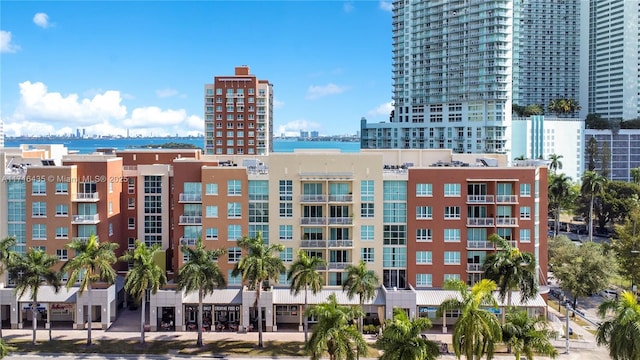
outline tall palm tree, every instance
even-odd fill
[[[608,311],[613,311],[614,317],[605,321],[599,326],[596,334],[596,338],[598,345],[605,345],[608,347],[610,356],[613,360],[636,360],[640,359],[640,305],[636,297],[632,292],[624,291],[617,300],[608,300],[602,303],[598,309],[598,314],[604,319]]]
[[[571,114],[581,109],[581,107],[575,99],[569,98],[560,98],[551,100],[548,106],[548,110],[560,116]]]
[[[141,344],[145,345],[145,331],[144,327],[146,320],[146,293],[148,290],[152,294],[156,294],[160,287],[167,283],[167,278],[165,273],[161,267],[156,263],[155,258],[162,250],[159,244],[155,244],[148,248],[144,242],[136,240],[134,249],[126,251],[119,260],[123,262],[132,263],[132,266],[125,276],[125,290],[137,301],[141,303],[141,321],[140,325],[141,331]]]
[[[488,239],[497,246],[498,250],[494,253],[487,256],[483,265],[484,277],[489,280],[492,280],[499,288],[499,297],[502,302],[507,298],[507,308],[510,308],[512,304],[512,292],[516,289],[520,290],[521,298],[521,302],[525,302],[530,299],[534,298],[538,293],[535,257],[530,253],[521,251],[516,247],[511,246],[509,242],[496,234],[492,234]],[[503,308],[503,319],[506,312]]]
[[[554,358],[559,354],[550,341],[551,331],[547,329],[546,321],[542,318],[530,318],[526,311],[514,311],[509,312],[506,318],[506,322],[502,327],[502,341],[507,344],[514,353],[516,360],[520,360],[522,354],[528,360],[534,360],[534,352],[538,354],[545,355]]]
[[[358,295],[360,307],[364,311],[364,301],[373,299],[375,296],[375,291],[379,284],[379,278],[375,271],[367,269],[366,263],[362,259],[358,265],[350,265],[345,268],[347,275],[347,277],[343,285],[343,290],[347,292],[349,299],[353,299],[354,295]],[[363,318],[359,318],[359,330],[362,331],[363,327]]]
[[[330,360],[354,360],[358,354],[367,352],[367,345],[361,334],[352,323],[355,318],[359,318],[363,316],[362,310],[349,306],[342,306],[337,303],[336,294],[331,294],[325,303],[319,304],[307,309],[305,316],[316,316],[318,320],[310,339],[305,345],[305,351],[309,353],[311,360],[320,360],[326,351]]]
[[[418,318],[411,321],[404,309],[394,308],[393,313],[393,320],[388,320],[381,337],[377,341],[377,346],[385,351],[379,360],[435,360],[439,355],[439,346],[434,342],[422,337],[421,333],[431,328],[431,321],[427,318]]]
[[[485,355],[490,359],[493,355],[495,348],[495,344],[502,340],[502,332],[499,320],[493,313],[484,308],[488,307],[497,308],[498,304],[491,293],[496,289],[496,285],[492,280],[484,279],[474,284],[470,290],[462,281],[448,281],[444,284],[446,289],[459,291],[460,299],[450,298],[441,303],[436,314],[441,317],[444,312],[452,310],[460,310],[460,315],[453,329],[453,347],[458,359],[463,353],[468,360],[480,359]]]
[[[16,238],[12,236],[4,238],[0,242],[0,276],[3,276],[5,273],[5,269],[9,267],[17,254],[12,250],[16,243]],[[0,339],[2,339],[2,323],[1,325],[2,317],[2,306],[0,306]]]
[[[277,282],[280,274],[287,270],[280,258],[276,253],[284,251],[285,247],[281,244],[265,244],[263,240],[261,232],[258,232],[255,238],[251,238],[246,236],[238,240],[238,245],[246,251],[234,268],[232,274],[234,276],[241,275],[244,282],[249,284],[249,288],[255,290],[255,307],[257,311],[258,345],[259,349],[263,347],[262,332],[262,313],[259,300],[263,284],[271,279]]]
[[[560,217],[562,206],[566,202],[570,195],[571,189],[571,179],[564,174],[560,174],[556,175],[551,175],[550,178],[548,193],[549,191],[549,208],[553,211],[554,217],[554,235],[557,236],[559,232]]]
[[[585,171],[582,177],[582,181],[581,192],[583,196],[587,196],[590,200],[589,215],[589,227],[588,231],[589,237],[589,241],[593,241],[593,219],[594,203],[596,196],[600,196],[605,186],[607,180],[601,175],[594,171]]]
[[[37,314],[38,293],[40,288],[43,284],[47,284],[53,287],[57,294],[61,286],[61,278],[60,273],[51,268],[59,261],[57,257],[46,254],[43,250],[31,248],[23,255],[16,258],[9,270],[15,280],[15,289],[17,297],[21,298],[28,292],[30,295],[32,315],[32,319],[33,337],[32,341],[34,345],[36,344]]]
[[[561,160],[559,159],[563,158],[563,155],[554,154],[550,154],[549,157],[550,162],[549,169],[551,169],[552,170],[554,175],[556,174],[558,170],[563,168],[563,164]]]
[[[178,291],[185,291],[188,293],[198,291],[198,305],[197,326],[198,332],[196,346],[203,347],[202,331],[203,323],[203,303],[204,297],[208,294],[213,294],[214,290],[226,287],[226,281],[217,263],[218,257],[222,255],[226,252],[224,249],[208,250],[204,248],[201,238],[198,238],[195,248],[184,245],[180,248],[188,259],[181,267],[178,272],[177,277]]]
[[[297,254],[297,259],[290,267],[287,278],[290,282],[290,289],[293,294],[297,295],[302,290],[304,290],[304,311],[306,311],[308,304],[308,291],[310,288],[313,294],[317,294],[323,287],[323,277],[318,271],[318,267],[325,267],[327,263],[324,259],[317,257],[310,257],[305,250],[300,249]],[[304,329],[305,343],[308,341],[308,317],[304,316]]]
[[[87,304],[88,304],[87,319],[88,324],[87,331],[87,344],[89,347],[92,343],[92,287],[94,283],[101,281],[110,284],[114,284],[116,277],[116,273],[112,266],[118,261],[114,251],[120,246],[116,243],[104,242],[100,243],[95,235],[91,234],[91,236],[85,241],[77,239],[66,245],[66,248],[75,252],[75,256],[64,264],[61,272],[70,274],[69,275],[66,287],[71,289],[78,280],[80,281],[79,292],[82,295],[86,290],[88,295]]]

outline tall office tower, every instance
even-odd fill
[[[465,1],[461,0],[437,1],[393,1],[393,77],[394,87],[393,100],[395,104],[393,122],[402,124],[403,132],[390,143],[377,147],[408,148],[447,148],[466,153],[505,153],[509,148],[511,113],[512,79],[513,1],[496,0],[492,1]]]
[[[613,119],[630,120],[640,117],[640,98],[637,93],[640,85],[639,28],[640,3],[636,1],[622,0],[589,0],[589,30],[588,34],[589,50],[589,94],[588,113],[599,113],[604,119]]]
[[[522,106],[537,104],[546,109],[552,99],[567,98],[576,100],[581,106],[581,111],[567,116],[584,119],[587,113],[587,95],[586,86],[581,86],[580,72],[581,62],[587,62],[587,48],[580,43],[581,10],[581,0],[556,1],[542,0],[514,1],[513,88],[513,103]]]
[[[205,84],[205,154],[230,154],[267,155],[273,151],[273,86],[266,80],[259,80],[255,75],[251,75],[248,66],[235,67],[235,76],[215,76],[213,84]]]

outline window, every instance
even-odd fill
[[[531,219],[531,208],[529,207],[520,207],[520,219]]]
[[[527,242],[527,243],[531,241],[530,229],[520,229],[520,239],[519,237],[520,242]]]
[[[128,209],[135,209],[135,198],[133,197],[129,197],[128,200]]]
[[[444,242],[460,242],[461,238],[461,233],[460,229],[444,229]]]
[[[128,229],[135,229],[135,218],[133,217],[129,217],[128,220]]]
[[[279,239],[282,241],[291,241],[293,238],[293,226],[291,225],[279,225]]]
[[[530,197],[531,195],[531,184],[525,183],[521,183],[520,186],[520,196]]]
[[[127,183],[128,190],[128,194],[132,194],[135,193],[135,177],[129,177]]]
[[[241,218],[242,216],[242,208],[241,203],[237,202],[231,202],[227,204],[227,218]]]
[[[231,270],[228,270],[227,285],[241,285],[242,283],[242,279],[240,274],[236,276],[234,276],[232,275],[233,269],[229,269]]]
[[[293,248],[287,247],[289,248],[285,248],[284,251],[280,252],[280,259],[284,262],[292,262],[293,260]]]
[[[227,194],[230,196],[237,196],[241,195],[242,191],[242,185],[241,180],[228,180],[227,183]]]
[[[68,253],[67,249],[57,249],[56,252],[56,256],[57,256],[59,260],[64,261],[68,260]]]
[[[406,247],[384,247],[383,250],[383,267],[391,268],[389,267],[398,268],[396,267],[405,268],[406,266]]]
[[[67,239],[68,237],[68,228],[66,227],[56,227],[56,236],[55,234],[56,239]]]
[[[445,207],[445,211],[444,218],[447,219],[460,219],[461,215],[461,210],[459,206],[447,206]]]
[[[374,248],[361,248],[361,260],[365,262],[374,262]]]
[[[280,180],[279,183],[279,190],[280,200],[283,201],[292,201],[293,199],[293,187],[292,180]]]
[[[241,225],[228,225],[228,240],[231,241],[235,241],[241,238],[242,236],[242,230]]]
[[[44,224],[33,224],[32,227],[32,239],[35,240],[46,240],[46,225]]]
[[[240,260],[241,256],[241,248],[239,247],[232,247],[228,249],[228,262],[231,263],[236,263]]]
[[[205,186],[205,194],[208,195],[218,195],[218,184],[216,183],[207,183]]]
[[[128,249],[131,250],[135,249],[135,238],[131,237],[129,238],[128,239]]]
[[[68,192],[68,183],[56,183],[55,189],[55,193],[58,194],[67,194]]]
[[[423,219],[432,219],[432,207],[430,206],[417,206],[416,209],[416,219],[420,220]]]
[[[445,282],[449,280],[453,280],[458,281],[460,280],[460,274],[444,274],[444,276],[443,278]]]
[[[32,205],[32,217],[39,218],[46,217],[46,203],[44,202],[33,202]]]
[[[109,236],[113,236],[114,234],[113,223],[109,223],[108,226],[108,234]]]
[[[362,180],[361,183],[361,202],[373,202],[374,200],[374,181],[372,180]]]
[[[416,229],[416,241],[419,242],[431,242],[432,240],[432,229],[418,228],[420,229]]]
[[[383,230],[383,245],[406,245],[406,225],[384,225]]]
[[[217,240],[218,238],[218,228],[206,228],[205,233],[205,239],[208,240]]]
[[[46,182],[43,180],[37,180],[32,182],[32,195],[46,195]]]
[[[459,196],[461,195],[461,185],[459,184],[444,184],[444,196],[448,197]]]
[[[456,251],[445,251],[444,254],[444,264],[447,265],[459,265],[460,263],[460,252]]]
[[[416,196],[421,197],[425,197],[432,196],[432,184],[420,183],[421,184],[416,184]]]
[[[68,216],[68,205],[64,204],[60,204],[56,205],[56,216]]]
[[[361,214],[360,214],[362,218],[373,218],[374,216],[374,203],[361,203]]]
[[[417,251],[416,254],[416,264],[419,265],[432,264],[432,252],[430,251]]]
[[[279,210],[280,217],[287,218],[292,217],[293,211],[293,204],[291,203],[286,202],[284,203],[280,203],[280,207]]]
[[[416,286],[421,287],[432,287],[432,274],[416,274]]]
[[[207,205],[205,209],[206,213],[205,213],[207,218],[217,218],[218,216],[218,206],[214,205]]]
[[[361,240],[364,241],[373,241],[374,239],[374,226],[372,225],[361,225]]]

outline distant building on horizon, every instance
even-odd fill
[[[2,120],[0,120],[0,148],[3,148],[4,146],[4,130],[3,128],[4,124]]]
[[[251,75],[248,66],[244,65],[235,68],[235,74],[231,76],[214,76],[214,84],[205,84],[204,104],[205,120],[205,154],[228,155],[267,155],[273,151],[273,87],[268,80],[260,80],[255,75]]]

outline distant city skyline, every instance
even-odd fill
[[[274,135],[297,136],[301,130],[314,131],[329,135],[354,134],[359,130],[359,119],[364,115],[371,121],[387,121],[391,110],[391,1],[259,2],[208,1],[183,3],[165,2],[3,2],[0,18],[0,57],[4,70],[0,76],[0,114],[6,136],[73,134],[81,127],[89,134],[125,136],[128,128],[131,135],[198,135],[204,133],[202,84],[211,82],[214,76],[229,73],[238,65],[249,65],[253,71],[274,84]],[[239,25],[236,19],[239,13],[247,20]]]

